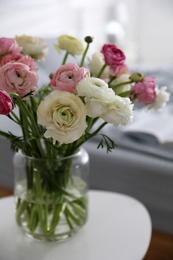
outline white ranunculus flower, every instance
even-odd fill
[[[94,78],[90,77],[92,78],[85,78],[80,81],[77,85],[76,91],[77,89],[77,95],[83,97],[86,105],[87,111],[87,115],[93,118],[98,117],[100,117],[101,114],[105,112],[106,108],[103,104],[107,102],[108,103],[112,101],[113,101],[115,94],[113,90],[109,88],[106,82],[98,78]],[[94,109],[93,106],[94,102],[98,103],[97,104],[97,106],[94,105]]]
[[[85,103],[87,110],[87,115],[93,118],[99,117],[103,119],[108,123],[112,123],[117,126],[120,124],[125,125],[132,122],[133,116],[133,106],[129,98],[123,98],[116,95],[114,91],[110,88],[108,86],[103,80],[96,78],[85,78],[80,81],[77,86],[77,94],[80,96],[84,98]]]
[[[128,82],[130,80],[129,77],[131,75],[127,74],[122,74],[122,75],[111,82],[111,87],[115,87],[114,86],[124,82]],[[114,90],[117,95],[124,92],[131,90],[131,84],[129,84],[131,83],[120,86],[116,88],[114,88]]]
[[[165,86],[161,87],[160,89],[156,88],[156,97],[155,101],[151,104],[147,106],[148,109],[152,109],[153,108],[157,110],[159,110],[165,107],[167,102],[168,102],[170,97],[170,93],[169,93],[165,90],[167,90],[167,87]]]
[[[91,59],[89,59],[89,63],[88,65],[91,72],[92,72],[93,76],[97,76],[101,69],[105,63],[104,55],[100,52],[97,52],[92,55]],[[107,66],[104,70],[101,76],[101,78],[109,78],[109,66]]]
[[[20,36],[16,36],[15,38],[19,46],[23,47],[23,49],[22,51],[24,55],[29,55],[33,58],[39,60],[44,61],[46,56],[48,52],[48,46],[46,42],[43,38],[30,36],[28,35],[22,35]]]
[[[95,97],[96,98],[105,98],[105,94],[109,96],[111,95],[115,95],[114,91],[110,88],[109,88],[107,83],[103,80],[98,78],[90,77],[86,78],[84,78],[78,83],[76,88],[77,92],[78,95],[84,97],[91,98]]]
[[[45,137],[48,138],[52,137],[54,143],[58,140],[61,144],[64,143],[66,144],[71,143],[77,140],[81,137],[85,130],[87,126],[86,121],[86,110],[85,106],[79,97],[73,94],[64,91],[54,90],[41,102],[38,108],[37,113],[38,119],[38,123],[46,127]]]
[[[68,35],[60,35],[62,36],[58,37],[57,42],[58,40],[58,44],[55,44],[54,46],[57,51],[64,50],[68,52],[72,55],[80,55],[82,54],[84,50],[84,46],[82,42],[76,38]]]
[[[116,126],[120,125],[124,125],[124,126],[131,123],[133,120],[133,105],[130,100],[129,98],[123,98],[119,96],[115,95],[115,97],[114,101],[108,104],[107,105],[107,111],[100,117],[104,120],[109,123],[111,123],[115,125]]]

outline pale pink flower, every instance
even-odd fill
[[[30,68],[31,71],[36,72],[37,72],[38,68],[37,64],[33,58],[27,55],[21,55],[20,59],[17,61],[26,65]]]
[[[0,67],[4,65],[9,62],[17,62],[22,63],[26,65],[30,68],[31,71],[35,71],[35,73],[38,69],[37,63],[36,63],[34,59],[27,55],[17,54],[7,54],[9,55],[5,55],[2,59],[1,64],[0,62]]]
[[[7,93],[14,92],[18,94],[18,95],[22,97],[29,93],[32,90],[34,95],[37,89],[38,80],[38,76],[35,71],[31,71],[29,66],[25,64],[17,62],[9,62],[4,65],[5,66],[0,67],[0,85]]]
[[[22,51],[22,47],[18,46],[18,45],[15,39],[3,37],[1,38],[0,39],[0,56],[3,56],[7,54],[16,54],[21,52]]]
[[[18,54],[8,54],[4,56],[3,57],[0,64],[0,67],[4,65],[9,62],[16,62],[21,58],[22,54],[16,53]]]
[[[118,66],[123,65],[126,58],[124,52],[118,48],[115,44],[104,44],[101,51],[103,54],[105,59],[106,65],[113,66]]]
[[[134,98],[138,98],[138,100],[142,103],[146,104],[146,105],[150,104],[154,102],[156,97],[156,86],[155,79],[152,77],[145,77],[143,80],[143,81],[135,83],[132,87],[132,93],[131,97]]]
[[[9,94],[5,91],[1,89],[0,92],[0,114],[4,115],[8,115],[11,111],[12,109],[13,111],[13,103],[11,98]]]
[[[125,64],[118,66],[110,66],[110,75],[112,76],[116,76],[116,78],[117,78],[124,74],[128,74],[129,73],[129,69],[127,65]]]
[[[170,98],[170,94],[171,93],[167,92],[167,87],[165,86],[161,87],[160,89],[158,88],[156,88],[156,98],[153,103],[148,105],[147,108],[150,109],[154,108],[155,110],[159,110],[165,107]]]
[[[76,86],[78,82],[82,79],[90,76],[90,72],[89,69],[83,67],[79,68],[77,64],[73,63],[69,63],[69,64],[62,65],[56,72],[53,77],[51,81],[51,86],[52,84],[53,88],[58,90],[65,91],[76,94]]]

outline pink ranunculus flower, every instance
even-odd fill
[[[5,66],[0,67],[0,85],[8,93],[13,92],[17,93],[18,95],[22,97],[29,93],[31,91],[33,91],[32,95],[36,94],[38,82],[38,76],[36,72],[30,70],[30,67],[25,64],[17,62],[9,62],[4,65]]]
[[[161,87],[160,89],[156,88],[156,97],[155,101],[151,104],[148,105],[147,108],[150,109],[154,108],[155,110],[159,110],[165,107],[170,98],[170,94],[171,93],[167,92],[167,87],[165,86]]]
[[[0,67],[4,65],[9,62],[17,62],[22,63],[26,65],[30,68],[31,71],[35,71],[35,73],[38,69],[37,63],[36,63],[34,59],[27,55],[17,54],[7,54],[9,55],[5,55],[2,59],[1,64],[0,62]]]
[[[53,88],[58,90],[65,91],[75,94],[76,92],[76,87],[78,82],[82,79],[88,77],[90,77],[90,73],[89,69],[83,67],[79,68],[77,64],[73,63],[69,63],[69,64],[62,65],[56,72],[53,77],[51,81],[51,84]]]
[[[13,104],[12,100],[9,94],[5,91],[1,89],[0,92],[0,114],[4,115],[8,115],[13,109],[14,105],[13,107]]]
[[[9,54],[16,54],[21,52],[22,51],[22,47],[18,46],[18,45],[15,39],[3,37],[1,38],[0,39],[0,56],[3,56]]]
[[[143,80],[143,81],[135,83],[132,87],[132,94],[131,96],[132,98],[137,97],[140,102],[146,105],[150,104],[154,102],[156,98],[156,87],[155,79],[152,77],[145,77]]]
[[[113,66],[117,67],[115,66],[123,65],[125,61],[126,58],[124,52],[118,48],[115,44],[104,44],[101,51],[103,54],[105,59],[106,65]]]
[[[30,70],[36,73],[38,69],[38,65],[37,64],[33,58],[27,55],[21,55],[21,56],[18,61],[18,62],[22,63],[26,65],[30,68]]]
[[[4,65],[9,62],[15,62],[19,60],[21,58],[22,54],[18,54],[20,53],[16,54],[8,54],[4,56],[3,57],[0,64],[0,67]]]
[[[110,75],[112,76],[116,76],[116,78],[117,78],[124,74],[128,74],[129,73],[129,69],[127,65],[125,64],[118,66],[110,66]]]

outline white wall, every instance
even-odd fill
[[[17,34],[28,34],[46,37],[54,38],[63,33],[69,34],[83,39],[87,34],[95,37],[91,52],[101,48],[102,44],[111,40],[115,41],[126,51],[129,61],[146,64],[170,64],[173,60],[173,34],[171,34],[173,22],[173,1],[169,0],[83,0],[48,0],[0,0],[0,36],[12,37]]]
[[[157,64],[161,63],[164,64],[169,63],[173,63],[173,35],[172,31],[173,25],[173,0],[150,0],[152,1],[146,0],[148,1],[140,1],[139,9],[140,8],[139,14],[140,12],[138,27],[139,32],[137,38],[139,47],[139,61],[144,62],[151,63],[153,62]]]

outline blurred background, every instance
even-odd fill
[[[24,34],[39,36],[52,39],[64,33],[69,34],[82,39],[87,35],[94,36],[94,42],[92,45],[91,51],[100,49],[104,42],[109,42],[116,43],[123,48],[126,53],[129,62],[134,63],[152,65],[167,65],[173,63],[173,34],[171,34],[173,21],[173,1],[171,0],[107,0],[62,0],[10,0],[0,0],[0,36],[13,37],[16,35]]]

